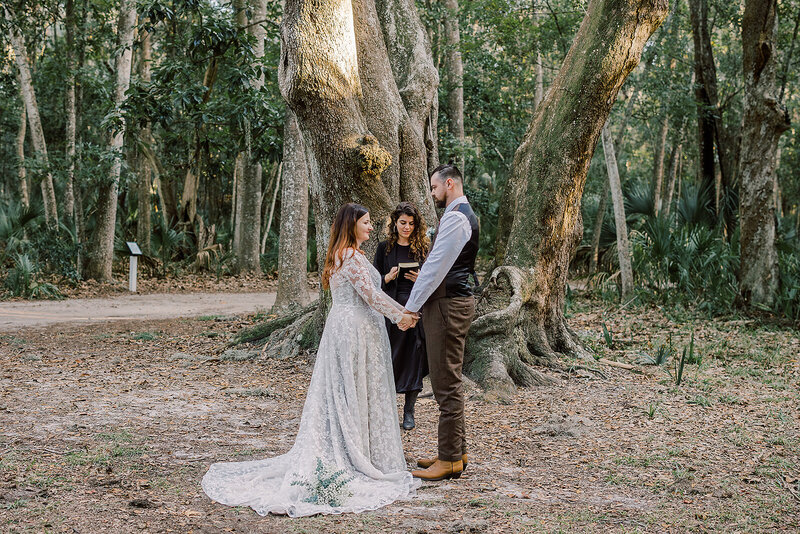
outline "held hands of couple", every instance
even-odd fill
[[[397,323],[398,328],[403,331],[407,330],[415,327],[419,319],[419,314],[417,313],[409,312],[408,310],[404,310],[402,319]]]

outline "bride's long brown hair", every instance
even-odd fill
[[[326,255],[322,277],[322,285],[324,289],[329,289],[329,282],[337,267],[341,263],[345,249],[352,248],[363,254],[358,247],[356,233],[356,224],[359,219],[369,212],[364,206],[353,203],[347,203],[340,208],[331,227],[329,243]]]

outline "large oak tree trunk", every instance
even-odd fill
[[[284,134],[283,167],[282,171],[283,177],[279,241],[278,270],[278,288],[274,307],[278,309],[293,305],[305,306],[309,300],[306,280],[307,272],[307,231],[309,206],[308,195],[308,168],[305,151],[297,122],[291,110],[287,110]]]
[[[361,101],[367,128],[391,157],[391,162],[381,177],[393,204],[402,199],[416,203],[427,221],[435,221],[435,213],[429,191],[427,176],[433,150],[425,126],[437,112],[434,106],[438,79],[424,28],[412,0],[353,0],[353,8],[359,77],[363,94]],[[380,232],[377,232],[366,248],[371,252],[377,244]],[[372,217],[380,223],[387,214],[374,212]]]
[[[742,22],[743,70],[745,85],[744,109],[742,127],[740,214],[741,218],[741,250],[740,291],[747,304],[772,306],[778,287],[778,261],[775,243],[775,205],[774,201],[776,154],[780,137],[791,125],[785,107],[780,105],[775,84],[777,55],[776,44],[777,16],[775,0],[747,0]]]
[[[281,57],[279,69],[279,83],[282,94],[295,115],[305,148],[318,244],[318,265],[322,264],[334,215],[345,202],[357,202],[366,205],[378,227],[400,199],[415,202],[430,224],[436,219],[428,188],[427,171],[436,159],[435,133],[437,76],[425,31],[412,0],[286,0],[281,29]],[[328,298],[322,298],[313,321],[308,312],[292,326],[270,336],[270,350],[284,356],[295,353],[292,330],[319,333],[327,308]],[[373,254],[381,232],[375,232],[373,238],[364,247],[368,255]]]
[[[99,188],[97,211],[97,225],[95,231],[92,251],[87,269],[87,275],[92,278],[103,280],[110,280],[112,276],[112,268],[119,182],[122,160],[122,151],[126,128],[123,120],[111,135],[109,148],[115,155],[108,178]],[[130,83],[133,39],[136,20],[136,2],[132,0],[122,0],[119,10],[118,25],[118,54],[116,58],[116,72],[114,108],[120,110]]]
[[[415,201],[430,222],[435,215],[427,190],[427,152],[419,122],[430,114],[434,92],[430,86],[438,83],[429,52],[415,55],[410,69],[396,69],[407,76],[416,73],[425,77],[416,88],[404,83],[405,95],[417,120],[415,126],[404,105],[392,68],[380,21],[391,17],[396,21],[403,21],[404,31],[425,37],[424,30],[416,14],[410,22],[398,7],[413,8],[413,3],[385,2],[380,5],[385,9],[381,18],[372,0],[335,2],[331,0],[287,0],[281,31],[282,47],[279,77],[281,91],[297,118],[308,158],[313,206],[316,218],[317,240],[321,250],[326,246],[331,222],[342,203],[356,201],[371,209],[373,220],[380,223],[400,199]],[[373,251],[376,239],[366,248]]]
[[[567,325],[563,314],[569,263],[582,234],[580,204],[590,160],[619,88],[638,62],[645,43],[667,14],[667,0],[593,0],[561,68],[543,102],[537,109],[524,139],[515,156],[505,204],[507,215],[501,219],[500,231],[509,233],[502,265],[494,271],[478,303],[478,314],[469,335],[465,366],[470,374],[501,396],[510,395],[518,385],[537,383],[538,375],[529,364],[555,364],[559,354],[580,357],[590,357]]]
[[[25,105],[35,155],[40,159],[46,170],[41,182],[41,187],[44,205],[46,224],[51,228],[58,227],[58,213],[52,174],[49,169],[48,153],[32,79],[30,64],[23,37],[12,27],[7,34],[12,46],[18,71],[18,80],[23,101]],[[10,22],[11,15],[5,7],[5,18]]]
[[[376,0],[375,3],[394,79],[410,122],[410,127],[414,129],[413,142],[418,143],[421,137],[427,156],[427,172],[430,173],[439,164],[438,149],[438,93],[439,75],[433,61],[429,34],[422,23],[413,0]],[[427,179],[421,184],[413,174],[417,167],[409,162],[403,166],[410,169],[405,174],[406,178],[401,178],[401,197],[413,201],[422,207],[429,205]],[[412,154],[412,159],[417,158],[418,154]]]
[[[380,177],[393,161],[391,155],[368,129],[362,104],[363,94],[358,61],[353,7],[350,1],[314,0],[287,0],[281,30],[282,44],[279,81],[282,94],[295,114],[307,151],[314,211],[317,219],[317,241],[321,249],[327,245],[331,223],[339,207],[346,202],[359,202],[371,209],[377,221],[393,207],[393,197]]]

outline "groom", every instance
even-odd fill
[[[479,236],[478,221],[463,192],[463,181],[461,173],[455,165],[447,164],[436,168],[430,178],[432,196],[437,207],[447,207],[435,234],[431,251],[421,269],[405,307],[409,311],[416,313],[421,309],[426,338],[430,377],[434,395],[440,410],[438,429],[438,453],[436,458],[418,461],[418,465],[427,469],[412,471],[413,476],[427,480],[439,480],[460,477],[467,464],[467,457],[464,420],[464,394],[462,380],[462,369],[466,336],[475,312],[475,303],[468,277],[473,271],[478,250]]]

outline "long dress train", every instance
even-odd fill
[[[263,460],[213,464],[202,480],[203,491],[212,499],[226,505],[251,507],[259,514],[287,514],[293,517],[373,510],[397,500],[411,498],[419,484],[406,469],[395,405],[395,389],[389,343],[384,322],[384,315],[396,323],[402,316],[402,307],[380,290],[380,275],[361,253],[350,250],[330,280],[333,303],[325,324],[295,443],[287,454]]]

